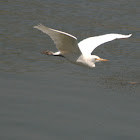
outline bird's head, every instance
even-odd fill
[[[92,59],[95,64],[95,62],[99,62],[103,61],[104,62],[109,61],[109,60],[101,58],[95,55],[92,55]]]

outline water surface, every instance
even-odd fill
[[[117,0],[70,0],[36,0],[32,1],[24,0],[16,0],[8,1],[2,0],[0,14],[1,18],[0,39],[0,122],[0,138],[4,140],[36,140],[40,139],[59,140],[79,140],[83,139],[94,140],[139,140],[140,136],[139,132],[140,128],[140,75],[140,53],[139,24],[140,2],[137,0],[129,0],[125,1]],[[97,63],[96,68],[90,69],[72,64],[63,58],[51,57],[43,55],[39,52],[46,50],[56,51],[55,46],[52,41],[48,36],[33,28],[33,26],[41,23],[49,27],[67,32],[77,37],[79,41],[90,36],[112,33],[133,34],[131,38],[127,39],[116,40],[102,45],[93,52],[103,58],[111,60],[106,63]]]

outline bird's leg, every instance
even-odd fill
[[[49,51],[43,51],[42,54],[51,55],[53,55],[53,52]]]
[[[61,52],[52,53],[54,52],[48,51],[43,51],[42,54],[50,55],[54,56],[65,57],[59,53]]]

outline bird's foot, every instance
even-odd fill
[[[49,51],[43,51],[42,54],[51,55],[53,55],[53,52]]]

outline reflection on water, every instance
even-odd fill
[[[118,0],[114,1],[110,1],[104,0],[100,1],[94,0],[73,0],[69,1],[65,0],[54,1],[48,0],[21,1],[15,0],[10,1],[1,1],[1,9],[0,14],[1,18],[0,39],[0,87],[1,91],[0,96],[0,121],[1,139],[28,139],[32,140],[39,139],[74,139],[79,140],[83,139],[114,140],[114,139],[125,140],[140,139],[139,132],[139,123],[140,113],[139,109],[140,77],[139,73],[140,69],[139,24],[139,1],[135,0],[122,1]],[[67,32],[77,37],[79,41],[87,37],[109,33],[114,33],[133,34],[131,38],[127,39],[116,40],[105,44],[96,49],[93,53],[103,58],[111,60],[106,63],[97,63],[95,70],[71,64],[63,58],[51,57],[40,54],[46,49],[54,51],[56,50],[55,46],[49,36],[41,33],[32,27],[40,23],[53,28]]]

